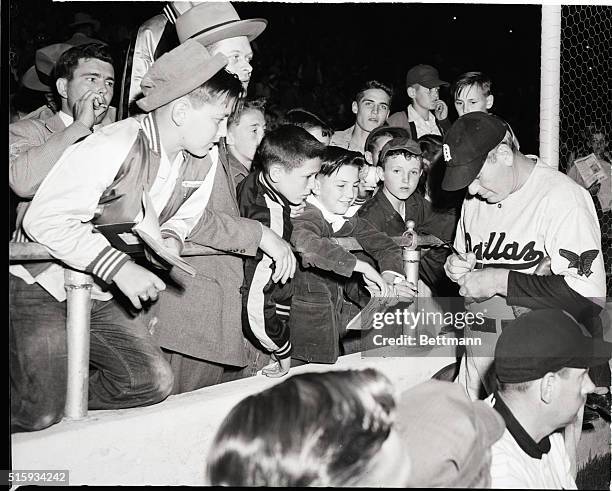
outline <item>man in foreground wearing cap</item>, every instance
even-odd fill
[[[410,131],[411,138],[415,140],[426,134],[442,135],[447,131],[451,124],[448,119],[448,108],[445,102],[439,99],[439,86],[449,86],[448,82],[440,80],[438,72],[433,66],[420,64],[413,67],[407,72],[406,81],[407,93],[411,101],[406,110],[392,114],[387,121],[389,125],[403,127]]]
[[[67,150],[39,188],[24,219],[24,231],[34,240],[48,247],[53,257],[68,267],[94,275],[91,312],[90,363],[97,369],[89,378],[89,407],[93,409],[115,409],[153,404],[164,399],[172,389],[173,376],[169,365],[154,342],[141,314],[133,315],[131,311],[157,299],[166,284],[146,265],[140,265],[110,243],[103,234],[95,233],[94,225],[143,221],[143,202],[150,204],[148,213],[154,213],[160,224],[175,222],[173,230],[161,232],[166,247],[179,251],[183,239],[179,231],[189,229],[203,211],[175,215],[190,193],[188,183],[199,178],[202,171],[200,161],[193,158],[207,153],[222,120],[228,116],[242,92],[242,84],[224,69],[227,59],[222,55],[211,56],[201,44],[191,40],[159,59],[142,80],[144,97],[137,102],[147,114],[137,118],[129,118],[108,127]],[[11,282],[11,426],[13,431],[42,429],[61,419],[65,400],[66,366],[64,267],[57,263],[46,263],[47,268],[34,282],[14,277]]]
[[[114,90],[114,75],[113,60],[106,46],[95,44],[87,44],[73,47],[59,43],[36,51],[36,69],[26,72],[28,84],[45,86],[52,83],[51,74],[55,71],[56,76],[54,82],[61,101],[61,110],[55,114],[45,106],[35,114],[9,125],[9,185],[16,195],[27,200],[31,199],[42,181],[66,149],[71,145],[91,134],[95,130],[114,121],[115,111],[109,106]],[[22,241],[23,235],[19,228],[26,204],[19,203],[17,222],[17,240]]]
[[[506,429],[501,439],[492,447],[492,488],[557,489],[576,489],[575,473],[571,465],[571,452],[567,452],[569,438],[566,431],[566,441],[558,430],[570,427],[578,418],[580,422],[587,394],[594,392],[595,387],[589,376],[589,368],[608,362],[612,354],[612,344],[584,335],[580,325],[562,310],[545,309],[526,313],[511,323],[500,335],[495,351],[495,366],[500,388],[488,399],[505,421]],[[574,444],[580,438],[577,433]]]
[[[495,344],[503,326],[519,315],[522,308],[562,308],[596,333],[601,308],[605,303],[605,282],[599,226],[593,204],[587,192],[562,173],[520,153],[505,122],[498,117],[481,112],[472,112],[460,117],[445,136],[443,150],[446,166],[442,187],[449,192],[467,187],[472,198],[464,201],[454,243],[457,252],[447,259],[445,269],[449,278],[458,283],[468,309],[483,319],[466,327],[465,336],[479,338],[482,345],[466,346],[467,358],[463,358],[459,377],[472,398],[481,397],[481,381],[488,394],[494,390],[494,378],[489,378]],[[545,261],[550,261],[550,275],[538,275]],[[609,386],[609,369],[601,384]]]

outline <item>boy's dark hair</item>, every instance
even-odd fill
[[[112,57],[111,52],[106,45],[99,43],[88,43],[73,47],[64,52],[59,58],[54,69],[55,79],[64,78],[71,80],[75,70],[78,65],[80,59],[98,59],[109,64],[114,65],[114,61]]]
[[[333,132],[330,126],[319,117],[313,113],[302,108],[295,108],[288,110],[284,117],[283,124],[295,125],[308,130],[315,128],[320,127],[323,136],[331,136]]]
[[[375,142],[381,137],[386,136],[390,136],[391,138],[404,137],[410,137],[409,131],[402,127],[392,126],[387,126],[383,125],[371,131],[368,136],[365,143],[364,147],[365,151],[372,152]]]
[[[250,110],[260,111],[265,116],[265,111],[266,99],[262,97],[259,98],[248,98],[243,100],[240,107],[240,111],[235,111],[230,115],[228,119],[227,124],[229,126],[233,124],[239,124],[242,115],[245,111]]]
[[[277,128],[267,133],[261,142],[255,154],[252,165],[255,169],[267,171],[272,165],[276,164],[288,169],[292,169],[300,167],[305,160],[322,157],[325,146],[304,129],[294,125],[282,125]]]
[[[366,163],[362,154],[358,152],[347,150],[343,148],[335,146],[327,146],[322,156],[322,164],[318,175],[329,176],[336,172],[341,166],[355,166],[360,170]]]
[[[443,140],[441,136],[432,134],[427,134],[422,136],[418,140],[418,142],[422,151],[422,156],[428,160],[432,164],[430,165],[435,165],[442,157]]]
[[[387,93],[391,102],[393,95],[393,89],[389,86],[376,80],[370,80],[365,83],[356,94],[355,101],[358,103],[363,99],[365,91],[372,89],[377,89],[382,90]]]
[[[454,83],[451,89],[451,93],[453,94],[453,99],[457,98],[461,91],[468,87],[475,85],[481,89],[485,97],[492,93],[493,85],[491,78],[482,72],[474,71],[462,73]]]

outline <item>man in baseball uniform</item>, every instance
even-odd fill
[[[466,356],[462,360],[459,378],[472,398],[482,397],[482,384],[487,393],[494,391],[494,379],[491,375],[492,359],[497,338],[506,324],[528,309],[555,308],[565,310],[582,323],[595,335],[601,335],[600,313],[605,301],[605,276],[601,248],[600,230],[594,206],[589,193],[563,174],[541,162],[537,157],[531,158],[520,153],[505,122],[498,117],[481,112],[475,112],[459,117],[444,138],[443,153],[447,165],[442,185],[444,190],[453,191],[467,187],[470,196],[463,203],[454,244],[457,252],[447,259],[445,269],[449,278],[458,283],[468,309],[476,314],[475,322],[465,329],[465,337],[480,338],[480,345],[466,346]],[[600,385],[609,385],[609,369]],[[541,269],[548,269],[548,274],[542,275]]]

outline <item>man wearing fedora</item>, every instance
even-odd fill
[[[499,388],[488,400],[503,418],[506,424],[506,429],[501,439],[492,446],[492,488],[555,489],[576,489],[575,472],[572,468],[573,446],[581,435],[564,435],[557,430],[571,428],[578,419],[580,423],[587,395],[594,391],[595,387],[589,376],[589,368],[606,363],[612,355],[612,344],[586,335],[584,330],[571,316],[560,310],[544,309],[525,313],[506,327],[501,334],[495,349],[495,365]]]
[[[95,130],[114,121],[115,111],[109,106],[114,90],[114,75],[113,60],[106,46],[98,44],[89,44],[73,47],[62,42],[37,50],[35,58],[36,65],[23,76],[28,86],[51,89],[54,84],[61,101],[61,110],[55,113],[45,105],[21,120],[9,125],[9,184],[14,193],[23,200],[31,200],[42,181],[66,149],[71,145],[91,134]],[[27,205],[27,201],[18,204],[16,241],[27,241],[19,226]]]
[[[68,26],[72,29],[73,35],[64,43],[75,45],[93,43],[108,44],[93,37],[100,30],[100,22],[89,14],[82,12],[77,12],[74,16],[74,21]]]
[[[459,294],[465,298],[466,308],[483,320],[465,327],[465,337],[477,339],[481,344],[467,345],[458,377],[472,398],[482,397],[482,386],[490,394],[495,384],[491,369],[495,344],[503,328],[526,309],[559,308],[567,311],[591,330],[592,334],[601,336],[601,321],[599,316],[605,303],[605,276],[602,257],[600,231],[593,203],[588,193],[566,176],[535,158],[521,154],[506,122],[495,116],[480,111],[462,115],[445,135],[443,149],[446,166],[442,188],[448,192],[466,188],[473,198],[464,200],[454,242],[456,253],[449,256],[445,264],[446,275],[459,285]],[[603,367],[599,384],[609,386],[609,368]],[[548,261],[550,274],[542,276],[541,269]]]
[[[112,245],[102,233],[94,233],[94,225],[143,221],[142,203],[148,199],[160,224],[174,222],[177,230],[185,230],[198,217],[202,210],[176,213],[194,190],[189,184],[201,178],[201,162],[193,157],[206,155],[217,132],[219,123],[228,116],[242,93],[241,83],[224,69],[228,61],[221,53],[213,56],[199,42],[189,41],[159,58],[142,80],[144,97],[137,102],[146,114],[118,122],[91,136],[66,151],[40,186],[23,221],[24,232],[31,238],[47,247],[58,262],[45,264],[44,270],[11,271],[11,425],[14,430],[35,430],[48,426],[61,419],[65,398],[66,368],[64,266],[91,274],[96,282],[92,290],[90,330],[90,363],[95,369],[89,379],[89,407],[93,409],[114,409],[147,405],[161,401],[171,392],[173,381],[172,371],[152,337],[141,312],[143,305],[156,301],[165,284],[149,263],[138,263]],[[181,236],[162,227],[164,246],[180,251]]]
[[[214,54],[220,52],[229,58],[227,70],[237,75],[246,89],[249,82],[252,70],[251,64],[252,54],[250,43],[263,32],[267,25],[267,21],[263,19],[251,19],[241,20],[230,2],[219,2],[177,1],[168,2],[161,13],[144,22],[140,27],[135,39],[128,50],[121,93],[120,119],[133,112],[133,102],[141,95],[139,83],[149,67],[160,55],[188,39],[195,39],[204,45]]]

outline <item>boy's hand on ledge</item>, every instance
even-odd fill
[[[268,227],[262,226],[262,236],[259,246],[263,252],[272,258],[275,264],[275,269],[271,280],[276,283],[280,282],[284,284],[294,276],[297,263],[295,256],[289,244],[280,237]]]
[[[116,285],[127,297],[136,309],[142,309],[141,301],[156,301],[158,297],[158,292],[165,290],[166,284],[153,273],[131,261],[127,261],[119,270],[115,275],[113,280]]]
[[[369,264],[361,260],[357,260],[354,270],[363,274],[364,280],[367,286],[371,289],[376,292],[376,296],[388,297],[390,293],[390,288],[388,284],[378,272]]]

